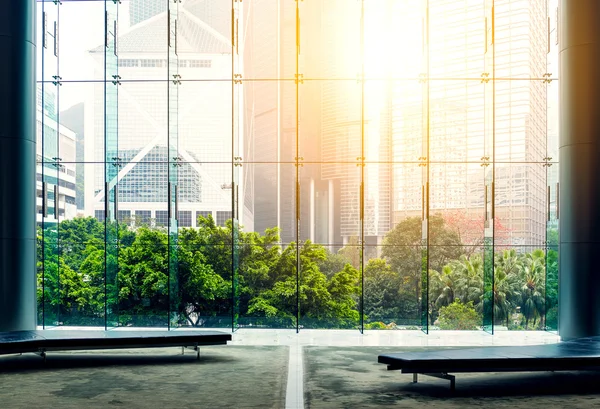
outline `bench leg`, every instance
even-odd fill
[[[449,380],[450,382],[450,387],[451,391],[455,391],[455,376],[447,373],[422,373],[422,375],[424,375],[441,379]],[[413,374],[413,380],[416,379],[417,374]]]
[[[199,345],[195,345],[193,346],[186,346],[182,347],[182,355],[184,355],[185,351],[186,348],[193,349],[197,354],[197,360],[200,360],[200,349]]]
[[[44,349],[40,349],[38,352],[34,352],[37,354],[41,357],[43,358],[45,364],[47,358],[46,351]]]
[[[413,383],[417,383],[418,381],[418,375],[419,374],[415,373],[413,375]]]

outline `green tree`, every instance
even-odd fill
[[[523,267],[521,270],[521,298],[520,302],[521,312],[525,319],[525,328],[529,329],[529,322],[533,320],[533,325],[536,326],[536,321],[542,317],[545,311],[545,297],[544,293],[545,275],[545,255],[543,250],[538,249],[526,254],[523,258]]]
[[[434,270],[429,270],[429,309],[430,321],[434,322],[437,317],[439,308],[452,304],[455,299],[456,285],[456,276],[453,263],[450,263],[443,267],[441,273]]]
[[[481,315],[477,313],[473,305],[473,302],[469,302],[465,304],[461,303],[459,300],[455,300],[452,304],[440,308],[439,313],[439,328],[445,330],[476,330],[480,328],[482,321]]]
[[[457,259],[451,262],[455,285],[454,297],[464,304],[471,302],[476,306],[480,303],[483,292],[483,260],[480,254],[475,253],[470,256],[462,255]]]
[[[169,310],[168,293],[169,268],[168,259],[168,238],[165,232],[142,227],[137,232],[136,238],[130,246],[120,250],[118,256],[118,283],[119,313],[122,318],[121,324],[128,324],[134,320],[137,324],[150,325],[161,323]]]
[[[412,286],[415,296],[415,300],[420,300],[423,249],[422,232],[423,223],[420,217],[412,217],[404,220],[397,224],[385,237],[382,255],[390,264],[392,269],[399,274],[404,283]],[[449,261],[458,259],[463,252],[462,246],[459,235],[445,224],[444,218],[438,215],[434,215],[429,218],[429,243],[430,247],[428,253],[430,270],[440,271]]]
[[[383,321],[392,319],[397,320],[416,310],[416,305],[406,305],[411,299],[411,297],[401,297],[400,291],[401,287],[401,283],[399,275],[391,269],[390,265],[383,259],[370,259],[364,270],[364,309],[365,319],[372,321]]]
[[[507,327],[509,326],[509,319],[510,315],[515,309],[518,304],[520,292],[519,283],[519,276],[522,266],[519,257],[514,249],[509,249],[495,254],[494,273],[494,308],[493,313],[495,322],[504,322]]]

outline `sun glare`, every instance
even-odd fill
[[[365,4],[364,27],[364,55],[365,77],[376,79],[416,79],[423,70],[423,19],[420,5],[410,5],[411,2],[370,2]]]

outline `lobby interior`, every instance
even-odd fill
[[[472,347],[547,345],[600,335],[600,276],[594,273],[599,240],[600,181],[594,168],[600,156],[600,121],[594,109],[600,101],[600,25],[600,4],[593,0],[209,0],[29,0],[0,0],[0,121],[0,335],[33,331],[117,333],[197,333],[214,330],[232,336],[227,345],[201,346],[199,352],[177,346],[136,348],[43,350],[41,354],[0,354],[0,399],[3,407],[212,407],[335,408],[507,406],[597,407],[599,373],[587,371],[463,373],[452,392],[444,379],[424,378],[418,382],[377,362],[381,353],[432,351]]]

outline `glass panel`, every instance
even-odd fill
[[[143,227],[133,232],[129,231],[125,228],[121,228],[120,235],[118,276],[118,322],[120,326],[135,327],[164,327],[168,326],[169,298],[169,282],[168,235],[164,229],[151,229]]]
[[[185,162],[223,162],[232,163],[232,82],[196,82],[184,80],[178,87],[178,96],[179,100],[178,133],[179,155]],[[240,126],[245,124],[241,121]]]
[[[244,99],[243,116],[244,135],[245,139],[243,161],[265,164],[269,169],[276,169],[269,164],[281,162],[286,163],[296,163],[296,86],[293,81],[248,81],[243,83],[243,95]]]
[[[167,4],[172,3],[163,1],[144,2],[132,0],[120,0],[118,27],[113,25],[109,26],[109,33],[117,29],[117,43],[119,58],[119,74],[124,81],[132,80],[137,81],[157,80],[162,81],[168,79],[168,40],[173,44],[174,36],[174,29],[170,24],[167,8]],[[165,103],[166,97],[155,100]]]
[[[481,165],[484,172],[483,178],[484,188],[484,233],[483,266],[483,293],[482,302],[483,330],[493,335],[494,329],[494,224],[496,219],[495,210],[495,198],[496,192],[495,181],[495,172],[496,162],[501,155],[498,151],[496,112],[497,101],[495,56],[496,50],[495,32],[496,28],[495,21],[495,0],[484,0],[484,13],[486,20],[486,29],[484,55],[485,70],[481,80],[484,85],[484,153],[481,159]]]
[[[366,81],[366,92],[369,92],[371,80],[392,80],[407,79],[416,80],[426,73],[427,34],[426,27],[426,1],[420,0],[403,0],[375,1],[364,1],[364,68]],[[352,42],[348,42],[344,46],[350,51]],[[359,52],[359,47],[353,47],[355,54]],[[360,31],[355,28],[356,34]],[[357,69],[358,74],[361,69]]]
[[[484,201],[484,168],[478,163],[431,164],[430,179],[429,260],[429,303],[428,307],[430,324],[443,329],[480,329],[483,309],[482,297],[483,293],[484,265],[483,250],[485,243],[484,232],[485,224]]]
[[[482,85],[480,81],[430,81],[429,115],[430,119],[430,157],[432,162],[480,162],[484,152],[484,146],[485,100],[492,95],[486,96],[486,86]]]
[[[403,219],[385,237],[383,246],[365,245],[364,250],[365,265],[364,270],[364,329],[417,329],[421,324],[422,275],[422,247],[418,245],[410,245],[410,243],[420,243],[421,220],[419,216]]]
[[[252,144],[245,138],[247,130],[245,124],[244,85],[239,81],[234,81],[232,85],[232,145],[233,149],[232,178],[232,294],[232,331],[239,329],[240,307],[240,255],[241,243],[240,236],[243,226],[240,225],[240,220],[246,220],[246,216],[252,219],[252,204],[247,212],[246,199],[246,192],[252,193],[253,185],[246,176],[246,170],[253,166],[244,167],[243,161],[244,157],[248,160],[252,160],[251,150],[248,145]],[[233,60],[235,72],[240,72],[243,67],[243,47],[240,53],[239,38],[234,41]],[[234,2],[235,30],[239,31],[241,23],[243,33],[243,11],[240,3]]]
[[[236,53],[243,54],[244,50],[244,27],[237,12],[235,17],[236,21],[235,32],[232,32],[232,1],[189,1],[179,3],[177,30],[177,48],[179,56],[180,73],[183,79],[192,81],[201,80],[231,80],[232,72],[232,34],[236,34],[236,38],[239,44],[236,48]],[[235,4],[235,8],[243,6]]]
[[[53,3],[45,3],[41,5],[42,29],[42,44],[41,78],[44,82],[38,85],[37,108],[37,138],[41,146],[42,151],[38,150],[38,171],[40,182],[40,193],[41,229],[38,233],[38,238],[43,261],[38,267],[38,306],[41,307],[42,314],[40,323],[44,328],[61,325],[61,265],[59,255],[59,221],[64,215],[60,215],[61,201],[60,203],[61,167],[59,153],[59,103],[58,88],[60,79],[58,75],[58,32],[59,18],[58,5]]]
[[[45,2],[36,2],[36,19],[37,23],[36,32],[36,45],[37,43],[36,52],[36,79],[39,88],[44,79],[43,64],[44,60],[45,44],[46,27],[47,21],[44,21],[46,17],[44,10]],[[41,95],[38,87],[37,97],[38,101],[37,104],[40,104]]]
[[[86,189],[85,182],[93,184],[94,174],[103,176],[104,164],[67,163],[61,168],[68,171],[59,173],[59,182],[61,187],[59,191],[60,211],[59,237],[60,293],[60,313],[62,325],[105,327],[105,226],[104,221],[94,217],[94,206],[78,207],[80,197]],[[98,209],[103,209],[103,203],[99,203]],[[94,203],[92,196],[88,203]],[[81,176],[81,182],[75,183]]]
[[[362,2],[349,2],[342,0],[331,0],[326,2],[314,2],[299,4],[300,10],[299,20],[300,46],[300,61],[299,72],[304,74],[304,79],[356,79],[360,77],[361,71],[361,12]]]
[[[452,212],[447,213],[439,213],[430,219],[430,236],[429,261],[430,265],[429,276],[429,319],[434,328],[445,330],[480,330],[482,326],[484,283],[484,255],[482,246],[464,245],[460,243],[459,234],[452,222]],[[444,244],[455,242],[451,245]]]
[[[494,34],[495,62],[495,74],[497,78],[527,79],[532,78],[541,78],[546,71],[545,55],[548,47],[548,25],[546,8],[548,3],[544,1],[533,2],[524,0],[511,1],[507,0],[495,0],[494,5],[495,12],[494,19],[495,30]]]
[[[177,110],[177,91],[172,91],[178,87],[171,82],[164,81],[158,82],[141,82],[122,83],[118,88],[118,107],[119,155],[124,165],[133,162],[166,162],[177,156],[177,154],[170,155],[168,147],[168,133],[176,128],[170,128],[170,116],[173,115],[171,104],[174,104],[173,110]]]
[[[122,326],[137,326],[144,327],[168,325],[170,279],[169,268],[173,266],[168,245],[176,246],[176,242],[169,242],[172,225],[176,225],[173,204],[169,210],[169,188],[171,192],[171,203],[174,196],[174,188],[168,183],[169,177],[168,173],[169,163],[165,162],[153,163],[141,162],[132,167],[125,166],[120,168],[117,194],[118,212],[136,215],[138,211],[150,216],[150,223],[140,224],[118,220],[118,246],[117,250],[118,262],[118,275],[115,284],[117,322]],[[110,295],[111,282],[106,286]],[[112,212],[109,208],[109,217]]]
[[[300,327],[305,328],[358,328],[360,323],[359,303],[361,294],[360,273],[362,264],[361,221],[361,168],[354,163],[332,164],[338,167],[339,177],[323,181],[319,180],[319,169],[331,164],[305,164],[299,168],[300,208],[299,214],[300,260],[299,284],[300,292]],[[328,250],[336,249],[351,262],[329,277],[319,269],[320,262],[328,257]],[[339,237],[334,233],[339,228]]]
[[[546,155],[546,112],[547,108],[546,95],[546,84],[542,81],[511,80],[513,81],[495,81],[495,152],[496,162],[541,162]]]
[[[239,214],[244,217],[240,222],[241,228],[239,232],[239,307],[240,311],[238,321],[240,327],[255,327],[297,328],[297,248],[295,240],[296,236],[296,191],[295,187],[296,171],[294,164],[284,164],[244,163],[239,169],[240,188],[247,184],[250,177],[255,178],[254,186],[261,187],[254,190],[242,189],[238,194],[237,206],[240,206]],[[244,203],[244,212],[240,210]]]
[[[490,15],[485,12],[485,3],[491,3],[491,0],[459,0],[448,2],[431,4],[428,12],[429,30],[429,74],[432,79],[470,78],[477,79],[486,71],[482,57],[485,52],[486,36],[486,22],[488,29],[492,26]]]
[[[296,2],[285,2],[269,0],[257,0],[249,2],[242,2],[243,10],[243,24],[239,23],[236,30],[238,41],[242,36],[242,40],[236,44],[244,44],[244,78],[252,80],[271,81],[282,79],[294,85],[296,70]],[[244,28],[244,35],[240,36],[239,25]]]
[[[85,187],[89,188],[90,204],[93,200],[93,195],[98,192],[93,184],[95,172],[98,171],[98,188],[102,187],[104,178],[102,169],[91,165],[94,161],[103,162],[104,158],[103,154],[104,150],[103,144],[104,132],[103,128],[104,116],[103,111],[104,99],[103,94],[94,94],[94,88],[103,86],[89,82],[66,82],[60,87],[61,105],[59,133],[58,142],[62,166],[60,170],[61,176],[64,180],[63,187],[66,195],[65,214],[66,218],[72,218],[85,209],[86,197]],[[85,161],[90,162],[90,166],[84,166]],[[93,216],[93,209],[88,214]],[[86,181],[85,176],[90,175]]]
[[[105,217],[105,258],[106,268],[105,272],[106,294],[106,328],[120,326],[119,300],[120,296],[119,291],[120,287],[119,278],[119,227],[117,219],[118,207],[118,181],[118,176],[122,164],[119,157],[118,132],[118,117],[119,87],[117,47],[117,34],[114,29],[118,20],[118,3],[105,2],[105,9],[106,36],[105,43],[105,82],[104,86],[105,100],[104,134],[105,154],[105,183],[103,191],[105,207],[104,211]]]
[[[89,2],[75,1],[66,1],[59,4],[60,8],[59,44],[60,56],[59,69],[62,80],[67,83],[73,81],[104,80],[105,22],[105,7],[104,2],[98,1]],[[109,28],[110,33],[115,30],[114,22]]]
[[[179,276],[178,244],[178,230],[179,226],[191,227],[191,211],[179,211],[179,177],[178,173],[180,165],[178,132],[179,128],[179,59],[178,55],[179,13],[179,2],[169,3],[168,16],[168,80],[168,96],[167,100],[168,146],[168,200],[167,206],[171,213],[168,230],[168,258],[169,262],[168,281],[169,313],[169,328],[178,326],[181,321],[182,306],[178,280]],[[189,218],[184,216],[189,214]]]
[[[224,227],[217,226],[213,217],[206,218],[200,217],[197,223],[198,228],[179,228],[177,253],[179,265],[178,278],[180,301],[179,326],[206,327],[226,329],[230,329],[232,324],[232,223],[229,219]]]
[[[496,253],[495,257],[494,310],[494,321],[497,326],[512,330],[536,330],[543,329],[546,325],[544,321],[546,294],[546,260],[555,256],[547,256],[543,246],[522,246],[518,248],[497,245],[495,249]],[[556,263],[555,257],[552,262]]]
[[[516,163],[510,164],[496,163],[495,198],[495,211],[496,215],[495,226],[495,240],[498,245],[511,245],[515,247],[530,245],[542,245],[545,240],[547,224],[547,204],[548,194],[546,180],[546,169],[542,163]]]
[[[41,35],[41,41],[38,43],[42,49],[41,68],[38,64],[38,75],[38,80],[51,84],[59,81],[58,65],[59,45],[58,37],[59,35],[59,3],[49,2],[38,3],[38,9],[40,13]]]
[[[299,155],[301,161],[312,162],[328,162],[323,164],[322,173],[324,179],[338,179],[343,178],[344,164],[349,163],[355,164],[361,158],[362,143],[361,139],[362,131],[361,120],[362,88],[361,83],[355,80],[325,80],[323,81],[308,81],[299,85]],[[380,99],[377,103],[384,103]]]
[[[558,229],[560,213],[559,180],[558,145],[558,84],[557,80],[547,84],[547,157],[546,176],[549,196],[548,200],[549,208],[549,216],[546,223],[546,269],[545,330],[558,332],[558,267],[559,233]],[[549,71],[551,66],[549,62]]]
[[[558,256],[559,246],[554,246],[548,245],[546,253],[545,302],[545,328],[547,331],[558,332],[558,282],[559,278],[558,269]],[[548,235],[552,234],[557,236],[557,233],[548,231]]]
[[[360,218],[360,210],[361,168],[354,163],[305,163],[300,168],[299,174],[300,184],[300,237],[303,242],[307,240],[327,246],[359,245],[361,223]]]
[[[71,326],[82,326],[105,327],[105,272],[104,259],[105,255],[104,238],[104,223],[92,217],[77,217],[69,220],[61,221],[60,230],[61,300],[60,305],[62,325]]]

